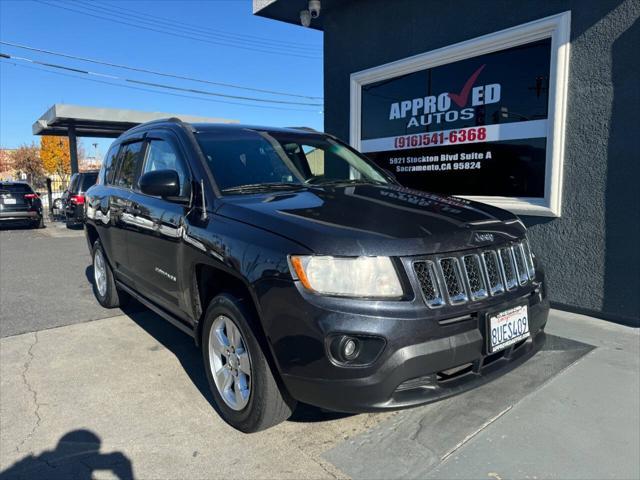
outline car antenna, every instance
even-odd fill
[[[202,218],[206,220],[207,219],[206,198],[205,199],[204,182],[202,178],[200,181],[201,194],[202,208],[203,209]]]

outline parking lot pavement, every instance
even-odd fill
[[[509,374],[478,389],[438,403],[396,413],[361,415],[324,414],[307,406],[298,410],[292,419],[268,431],[250,435],[241,434],[225,424],[211,406],[200,359],[191,339],[149,312],[138,312],[116,317],[0,339],[0,472],[2,478],[87,477],[92,472],[99,478],[282,478],[638,478],[639,474],[640,331],[576,315],[553,312],[548,329],[551,337],[546,349]]]
[[[114,316],[122,312],[103,309],[94,299],[89,278],[92,274],[90,257],[82,229],[76,230],[66,229],[64,224],[47,222],[46,229],[0,229],[0,337]]]

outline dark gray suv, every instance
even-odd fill
[[[189,335],[202,349],[204,366],[216,404],[225,420],[246,433],[266,428],[287,418],[298,401],[348,413],[403,408],[422,404],[462,392],[513,368],[535,353],[543,343],[548,311],[543,273],[532,254],[523,223],[509,212],[477,202],[407,189],[357,151],[332,136],[306,130],[233,125],[191,124],[172,119],[142,125],[123,134],[110,149],[96,184],[86,192],[86,235],[93,258],[96,297],[104,307],[117,307],[131,295]]]

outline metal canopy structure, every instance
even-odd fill
[[[237,120],[204,117],[182,114],[158,112],[149,112],[133,110],[91,107],[65,104],[54,104],[32,126],[33,135],[44,135],[67,136],[69,140],[72,173],[78,172],[77,146],[77,137],[88,137],[115,138],[127,130],[139,124],[154,120],[176,117],[186,122],[211,123],[238,123]]]

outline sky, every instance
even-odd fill
[[[252,0],[119,0],[0,0],[0,41],[116,64],[209,81],[311,97],[322,97],[322,32],[252,15]],[[0,148],[14,148],[39,139],[31,134],[31,126],[53,103],[66,103],[100,107],[120,108],[235,119],[243,123],[276,126],[307,126],[321,130],[323,126],[322,106],[259,102],[219,97],[132,83],[122,79],[135,80],[229,95],[302,103],[322,104],[322,100],[269,94],[125,70],[27,50],[0,44],[0,53],[118,77],[114,78],[72,72],[13,59],[0,59]],[[99,155],[104,155],[112,139],[82,139],[84,149],[91,156],[94,152],[93,142],[97,142]]]

